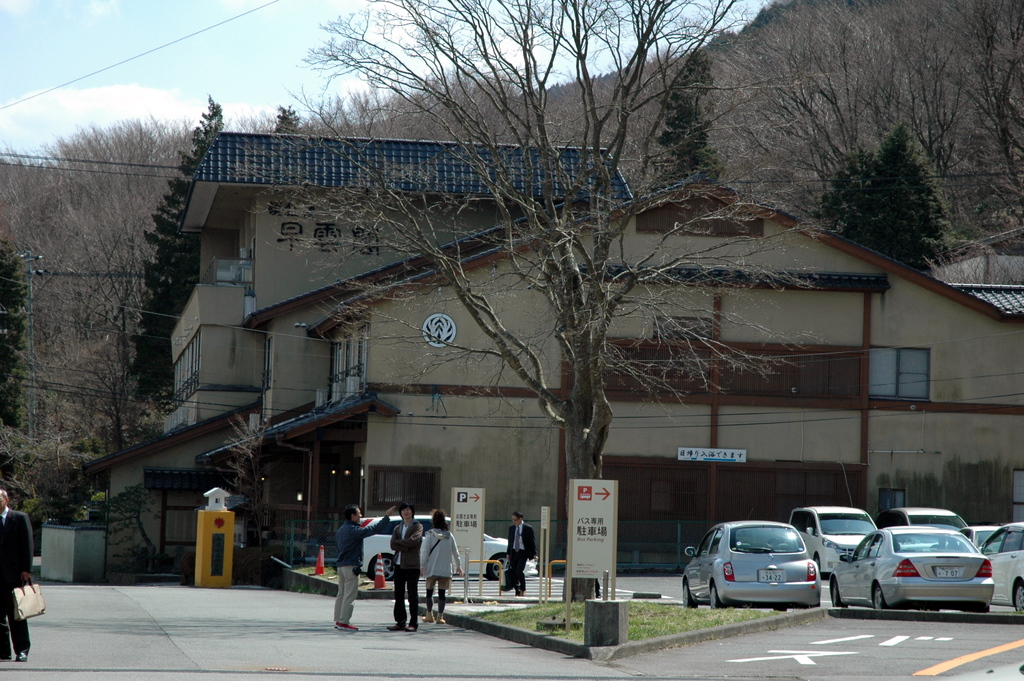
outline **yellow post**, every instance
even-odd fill
[[[231,584],[233,561],[234,527],[234,513],[226,509],[226,492],[218,487],[204,494],[210,499],[207,510],[198,511],[196,550],[195,583],[196,587],[210,587],[229,588]]]

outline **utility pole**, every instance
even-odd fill
[[[34,442],[35,438],[36,406],[36,370],[34,352],[33,286],[32,281],[33,275],[37,272],[33,266],[34,261],[43,259],[43,255],[33,255],[31,251],[26,250],[18,253],[26,265],[27,302],[26,306],[27,328],[27,359],[29,378],[29,398],[27,418],[28,433],[30,442]]]

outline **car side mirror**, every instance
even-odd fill
[[[692,546],[687,546],[684,550],[684,554],[689,557],[694,557],[696,554],[696,548]]]
[[[843,553],[845,554],[840,554],[839,557],[840,562],[852,562],[853,558],[853,554],[847,554]]]

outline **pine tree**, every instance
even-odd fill
[[[180,176],[168,182],[169,190],[153,216],[155,229],[144,236],[155,250],[153,259],[146,264],[144,275],[146,290],[143,315],[139,334],[134,338],[136,355],[133,365],[140,393],[165,402],[173,396],[173,365],[171,361],[170,340],[178,316],[184,308],[199,278],[200,262],[200,243],[198,235],[179,233],[178,226],[192,176],[214,138],[224,125],[221,106],[209,97],[208,108],[192,133],[192,150],[181,152]]]
[[[297,134],[301,131],[302,121],[298,113],[291,107],[278,106],[274,132],[281,134]]]
[[[22,424],[23,409],[22,400],[25,369],[22,354],[25,348],[27,287],[24,281],[24,264],[9,240],[3,238],[0,242],[0,316],[0,423],[7,427],[18,428]]]
[[[657,141],[666,150],[668,159],[660,172],[662,185],[674,184],[697,172],[702,172],[715,181],[724,169],[716,150],[710,145],[709,136],[712,126],[713,105],[708,98],[708,93],[713,85],[712,60],[704,50],[692,53],[683,66],[679,81],[670,94],[663,130]]]
[[[830,228],[851,240],[918,269],[926,269],[929,259],[940,250],[948,226],[946,209],[932,169],[924,154],[914,142],[906,125],[901,122],[887,135],[876,152],[860,149],[848,156],[846,167],[833,178],[830,191],[825,192],[820,199],[817,216]]]

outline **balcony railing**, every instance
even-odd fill
[[[252,284],[253,259],[228,258],[215,257],[206,271],[201,281],[202,284],[215,285],[247,286]]]

